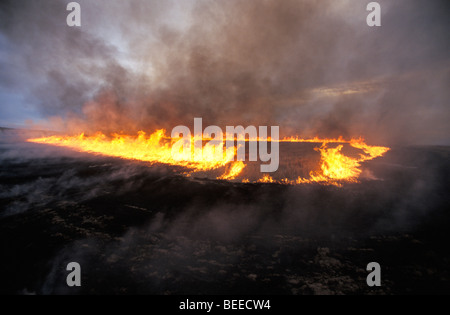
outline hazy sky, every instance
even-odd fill
[[[369,141],[381,143],[450,144],[450,40],[449,3],[444,0],[379,0],[382,10],[381,27],[368,27],[366,21],[368,0],[323,0],[319,1],[283,0],[130,0],[81,0],[81,27],[68,27],[66,5],[71,1],[53,0],[3,0],[0,4],[0,125],[12,126],[23,125],[28,121],[54,129],[65,129],[69,132],[101,130],[105,132],[134,132],[140,129],[149,131],[162,127],[169,130],[179,124],[191,126],[194,117],[203,117],[204,124],[229,125],[279,125],[281,135],[365,137]]]

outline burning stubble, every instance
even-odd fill
[[[262,162],[269,162],[269,164],[261,165],[260,172],[277,172],[279,164],[279,126],[271,126],[271,135],[269,139],[267,136],[267,126],[259,126],[260,137],[258,137],[256,126],[249,126],[245,128],[242,126],[226,126],[225,141],[223,136],[223,132],[221,128],[217,126],[207,126],[203,133],[202,118],[194,118],[194,137],[192,138],[189,128],[185,126],[177,126],[171,130],[171,138],[178,138],[182,135],[181,139],[175,142],[172,147],[172,156],[175,161],[191,161],[198,162],[203,160],[212,161],[221,161],[230,162],[234,160],[241,161],[246,161],[246,140],[248,140],[249,151],[248,156],[248,161],[257,161],[259,147],[259,157]],[[268,151],[268,138],[271,145],[270,154]],[[203,140],[210,140],[204,147]],[[226,144],[225,153],[223,151],[224,141]],[[191,143],[193,138],[194,145],[192,149]]]
[[[75,136],[57,136],[29,139],[29,142],[66,147],[79,151],[147,162],[151,165],[160,163],[173,166],[180,166],[184,168],[183,174],[187,176],[204,176],[205,172],[213,174],[218,171],[223,171],[222,175],[216,175],[212,178],[231,180],[239,180],[246,183],[250,180],[243,175],[252,162],[234,161],[239,149],[234,146],[235,141],[234,134],[232,139],[226,138],[234,145],[227,148],[225,154],[220,153],[220,150],[216,150],[217,146],[223,147],[223,141],[219,145],[209,142],[202,146],[203,138],[194,136],[186,137],[189,132],[189,128],[183,126],[174,133],[183,132],[183,139],[166,136],[165,130],[158,130],[148,136],[144,131],[138,132],[138,136],[114,134],[109,137],[101,133],[89,136],[82,134]],[[291,185],[317,183],[340,186],[344,183],[357,182],[361,174],[361,163],[384,155],[389,149],[388,147],[367,145],[362,138],[347,140],[342,138],[334,139],[304,139],[297,137],[290,137],[279,140],[270,139],[273,148],[278,148],[279,144],[311,143],[316,146],[314,150],[320,153],[320,160],[318,164],[309,174],[306,178],[297,174],[298,168],[288,167],[289,177],[274,178],[268,174],[262,174],[252,181],[258,182],[286,184]],[[268,140],[267,136],[264,132],[259,135],[265,138],[249,139],[245,142],[245,137],[240,139],[245,145],[258,144],[260,148],[267,144]],[[355,149],[358,153],[351,156],[343,153],[344,145]],[[190,150],[183,149],[183,147],[194,148],[197,141],[197,155]],[[290,163],[296,163],[302,156],[295,156]],[[260,154],[266,152],[267,148],[263,148]],[[263,154],[261,160],[266,159]]]

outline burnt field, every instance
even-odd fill
[[[450,293],[450,196],[450,148],[432,146],[394,147],[383,157],[364,163],[363,172],[371,175],[362,178],[360,183],[339,187],[314,184],[290,185],[230,182],[198,177],[183,177],[178,168],[79,153],[60,148],[22,142],[24,139],[3,130],[0,142],[0,207],[1,293],[27,294],[281,294],[381,294]],[[70,288],[66,285],[67,264],[73,261],[80,263],[82,271],[82,287]],[[373,261],[378,262],[382,269],[382,287],[368,287],[366,265]],[[291,150],[280,148],[280,156],[292,154],[297,158],[307,158],[302,150],[313,151],[310,144],[295,143]]]

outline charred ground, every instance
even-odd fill
[[[136,293],[163,294],[365,294],[450,293],[449,208],[450,148],[426,146],[393,148],[385,157],[365,163],[364,169],[379,178],[341,187],[313,185],[246,184],[180,176],[176,168],[88,155],[19,141],[17,135],[6,137],[4,130],[0,147],[0,233],[2,293],[72,294],[87,293],[131,294]],[[65,283],[67,262],[78,261],[82,267],[82,287],[69,289]],[[376,260],[382,267],[382,287],[370,289],[366,284],[366,264]]]

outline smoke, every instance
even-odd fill
[[[0,79],[1,87],[25,95],[28,102],[39,108],[52,128],[73,132],[87,131],[126,132],[164,128],[170,130],[178,124],[191,125],[194,117],[203,117],[205,124],[226,125],[279,125],[282,136],[296,134],[307,136],[364,136],[370,141],[384,143],[448,143],[449,95],[449,23],[445,13],[448,6],[445,1],[379,1],[382,8],[382,27],[370,28],[365,24],[367,3],[360,1],[253,1],[138,1],[79,1],[82,9],[82,28],[71,28],[65,25],[67,1],[42,1],[2,1],[0,8],[0,33],[7,58],[0,59],[3,70]]]
[[[35,106],[46,119],[31,125],[66,132],[137,132],[193,124],[193,117],[202,117],[205,125],[280,125],[281,136],[362,137],[375,144],[449,144],[450,51],[448,4],[443,0],[378,0],[382,8],[382,27],[372,29],[365,24],[367,1],[231,0],[224,1],[188,0],[96,0],[79,0],[82,10],[81,29],[66,26],[66,0],[2,0],[0,6],[0,114]],[[382,161],[369,161],[368,172],[380,180],[340,188],[309,185],[292,186],[227,183],[175,176],[170,168],[153,166],[34,145],[20,143],[15,136],[0,144],[0,197],[3,250],[8,258],[2,261],[3,278],[13,283],[7,292],[71,293],[64,282],[67,261],[79,261],[83,267],[83,293],[128,292],[183,293],[207,293],[242,292],[283,293],[304,292],[332,278],[344,274],[346,278],[337,279],[335,288],[354,293],[367,274],[362,269],[362,280],[350,277],[347,270],[355,270],[373,259],[372,254],[361,254],[361,261],[348,266],[347,259],[317,245],[354,247],[353,238],[413,231],[417,227],[435,231],[423,222],[444,222],[438,236],[447,231],[448,216],[439,217],[448,204],[448,150],[444,148],[393,148]],[[23,106],[10,101],[9,94],[19,95]],[[413,250],[414,256],[430,257],[428,246],[419,254]],[[445,271],[449,261],[436,254]],[[431,269],[424,263],[424,275]],[[31,260],[38,268],[28,267]]]
[[[84,153],[80,153],[56,147],[45,147],[23,142],[23,133],[9,132],[0,133],[0,206],[0,218],[11,216],[48,207],[66,208],[76,204],[92,200],[100,196],[108,195],[113,193],[117,196],[128,193],[141,185],[143,178],[159,179],[172,174],[176,169],[154,165],[150,168],[148,164],[138,162],[134,163]],[[30,136],[30,132],[25,132],[25,136]]]

